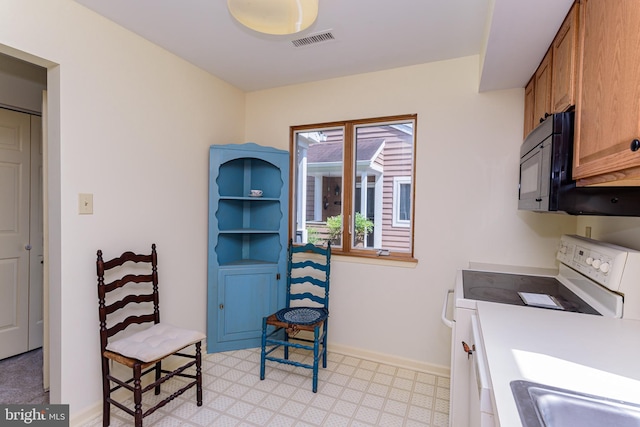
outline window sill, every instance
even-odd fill
[[[356,256],[333,252],[331,257],[333,261],[362,264],[377,265],[408,268],[414,268],[417,266],[418,260],[413,258],[386,256]]]

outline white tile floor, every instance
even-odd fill
[[[329,353],[327,368],[319,371],[318,393],[311,392],[311,370],[271,362],[267,362],[265,381],[259,379],[260,349],[250,349],[203,355],[204,402],[202,407],[196,407],[194,388],[143,420],[145,427],[198,426],[274,426],[321,426],[325,427],[354,426],[447,426],[449,406],[449,378],[333,353]],[[132,426],[132,417],[112,406],[111,426]],[[102,425],[101,417],[96,417],[83,427],[98,427]],[[172,392],[171,388],[163,386],[162,396]],[[302,354],[296,353],[292,358],[303,359]],[[149,393],[151,400],[156,397]]]

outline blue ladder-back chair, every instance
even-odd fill
[[[262,381],[265,377],[265,361],[271,361],[305,368],[313,370],[312,387],[313,393],[317,392],[318,370],[319,361],[322,356],[322,366],[326,369],[326,342],[328,323],[331,244],[329,242],[326,248],[313,245],[295,246],[290,241],[288,254],[286,307],[263,319],[260,375]],[[309,364],[289,359],[289,347],[313,351],[313,363]],[[279,358],[271,353],[283,346],[284,356]],[[303,330],[306,337],[296,335]],[[308,337],[313,332],[313,338]]]

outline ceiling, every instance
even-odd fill
[[[308,29],[293,36],[273,36],[257,33],[242,26],[229,15],[225,0],[74,0],[244,91],[251,91],[480,54],[483,59],[480,82],[480,91],[523,87],[539,63],[574,0],[320,0],[318,20]],[[294,48],[293,40],[329,31],[335,39]]]

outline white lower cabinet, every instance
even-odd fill
[[[468,309],[457,307],[455,311],[452,339],[451,402],[449,421],[450,427],[498,427],[499,423],[494,419],[493,398],[491,390],[491,384],[479,327],[474,309]],[[463,343],[471,350],[471,355],[465,351]]]
[[[462,342],[471,343],[472,336],[471,327],[471,320],[474,310],[460,308],[456,308],[454,312],[454,320],[452,328],[452,345],[451,352],[452,356],[451,379],[451,393],[450,397],[451,401],[449,420],[450,427],[469,427],[470,373],[471,360],[463,349]]]
[[[473,350],[472,361],[470,369],[469,406],[469,427],[495,427],[494,414],[494,408],[491,384],[488,367],[486,361],[486,355],[480,331],[480,326],[476,315],[472,315],[471,321],[474,351]]]

